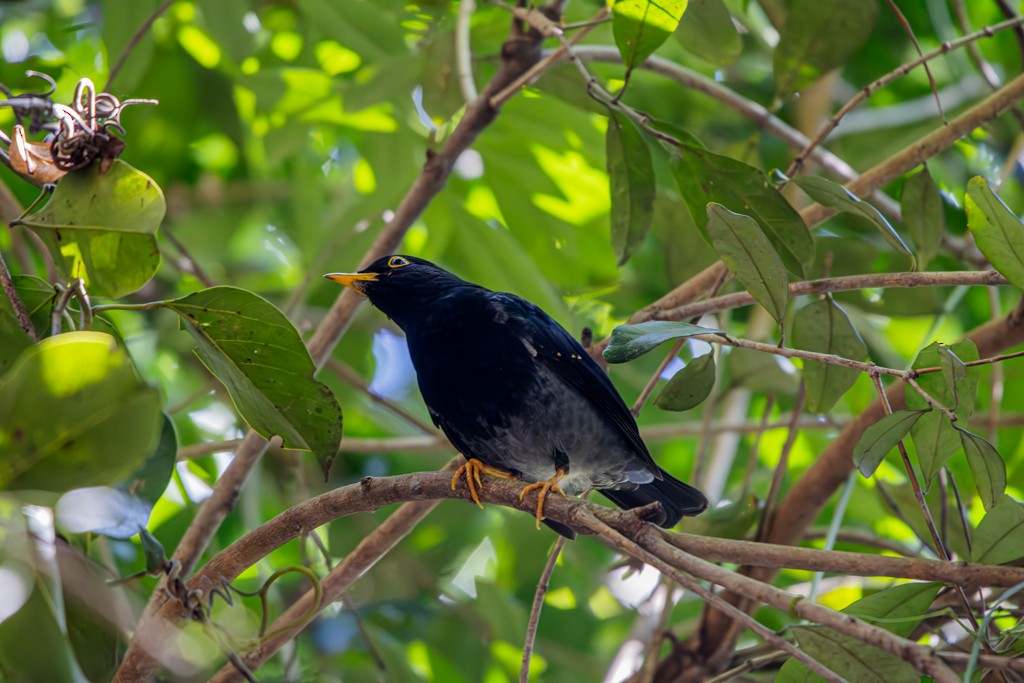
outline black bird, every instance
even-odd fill
[[[538,488],[537,526],[543,518],[543,499],[550,490],[575,496],[595,488],[621,508],[639,507],[657,501],[662,512],[650,520],[669,529],[683,516],[700,514],[708,505],[701,491],[672,477],[655,464],[640,436],[634,418],[605,373],[572,336],[540,308],[517,295],[489,290],[464,280],[421,258],[394,254],[379,259],[358,273],[324,275],[361,293],[405,331],[420,390],[433,420],[468,461],[453,479],[453,488],[463,473],[475,501],[480,504],[475,488],[480,485],[480,472],[530,482],[521,495]],[[575,535],[569,528],[549,520],[545,523],[570,539]]]

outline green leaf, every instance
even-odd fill
[[[952,393],[953,403],[951,407],[955,412],[959,406],[959,387],[967,380],[967,369],[965,365],[948,346],[939,345],[937,349],[943,380]]]
[[[623,265],[643,241],[650,227],[653,214],[653,204],[656,192],[654,172],[650,152],[641,132],[629,118],[617,111],[610,109],[606,141],[606,160],[610,186],[612,243],[619,266]]]
[[[777,97],[784,97],[805,87],[833,68],[843,65],[863,44],[871,33],[878,9],[876,0],[849,2],[845,0],[794,0],[788,4],[785,25],[782,30],[773,60]]]
[[[745,215],[734,213],[718,204],[710,203],[707,207],[708,220],[706,228],[712,244],[735,277],[781,326],[783,322],[788,304],[788,278],[785,266],[755,220]]]
[[[959,434],[975,483],[979,495],[986,511],[990,511],[1004,495],[1007,483],[1006,464],[994,446],[988,441],[982,437],[960,428]]]
[[[284,314],[266,300],[248,291],[232,287],[223,286],[206,289],[164,304],[179,315],[198,344],[195,352],[205,365],[226,387],[238,411],[250,426],[266,439],[278,434],[286,447],[312,451],[326,474],[338,451],[342,429],[342,414],[336,398],[328,387],[314,379],[315,367],[298,333]]]
[[[995,565],[1008,563],[1024,557],[1024,507],[1008,495],[1003,494],[996,502],[981,521],[974,533],[971,554],[972,562]]]
[[[797,626],[790,629],[801,649],[813,658],[846,680],[861,683],[918,683],[920,677],[910,663],[891,653],[887,652],[854,638],[823,627]]]
[[[136,469],[156,446],[161,420],[159,392],[141,381],[127,355],[112,336],[97,332],[74,332],[51,337],[26,350],[0,382],[0,453],[0,488],[64,491],[74,488],[115,484]]]
[[[855,447],[853,455],[853,461],[858,470],[866,477],[871,477],[879,465],[888,453],[905,437],[912,427],[925,412],[920,410],[900,410],[886,416],[866,429]]]
[[[98,165],[62,177],[46,206],[19,222],[29,227],[42,238],[65,278],[82,277],[91,295],[118,298],[137,291],[151,279],[159,267],[160,256],[155,235],[167,209],[162,191],[150,177],[122,161],[116,159],[106,173],[101,173]]]
[[[901,199],[901,209],[905,226],[915,245],[918,263],[921,268],[925,268],[937,253],[945,230],[945,216],[942,198],[938,187],[926,166],[922,171],[908,178],[903,187]]]
[[[680,370],[674,374],[656,399],[655,404],[663,410],[676,411],[686,411],[703,402],[710,394],[715,382],[716,370],[713,351],[693,359]]]
[[[172,419],[164,412],[159,439],[156,447],[143,464],[121,483],[117,487],[152,507],[164,492],[170,480],[177,460],[178,442],[176,429]]]
[[[810,233],[800,216],[784,197],[771,185],[761,171],[734,159],[712,153],[699,146],[684,143],[670,146],[670,165],[682,196],[694,221],[705,235],[708,218],[707,205],[711,201],[720,204],[732,211],[748,215],[755,219],[790,272],[803,277],[814,256],[814,244]]]
[[[911,261],[910,268],[915,271],[917,267],[915,256],[886,218],[871,204],[857,197],[840,184],[817,176],[800,176],[791,179],[814,200],[827,207],[865,218],[877,227],[882,236],[893,248],[909,257]]]
[[[613,329],[609,344],[602,354],[608,363],[625,363],[641,356],[668,340],[703,334],[724,334],[721,330],[706,328],[688,323],[667,321],[653,321],[644,323],[620,325]]]
[[[912,428],[911,434],[920,465],[925,487],[929,487],[934,478],[950,459],[960,449],[960,437],[947,416],[940,411],[932,410],[924,415]]]
[[[636,65],[641,64],[675,31],[687,6],[686,0],[616,0],[612,6],[613,18],[613,32],[615,41],[627,70],[632,70]]]
[[[747,349],[733,348],[728,350],[727,361],[730,373],[730,386],[738,385],[759,393],[776,392],[792,396],[796,394],[799,384],[797,372],[787,360],[775,355]]]
[[[722,0],[690,0],[675,35],[680,44],[690,52],[710,62],[722,65],[732,64],[742,53],[742,41],[734,25],[731,14]]]
[[[979,249],[992,264],[994,268],[1015,286],[1024,290],[1024,225],[990,188],[984,178],[977,176],[969,180],[965,201],[968,226]]]
[[[867,358],[869,351],[843,309],[830,298],[815,301],[799,310],[794,317],[792,338],[795,348],[821,353],[834,354],[844,358],[861,361]],[[857,369],[813,361],[804,361],[807,409],[811,412],[819,413],[829,411],[855,382],[860,373]]]
[[[935,582],[916,582],[896,585],[869,595],[853,603],[842,610],[843,613],[852,615],[879,626],[901,637],[908,637],[920,623],[943,586]]]

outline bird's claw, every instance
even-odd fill
[[[481,473],[486,473],[492,476],[509,479],[515,477],[511,472],[490,466],[475,458],[470,458],[461,466],[456,471],[451,481],[451,489],[454,491],[460,478],[464,476],[472,499],[482,510],[483,506],[478,493],[483,487]]]
[[[528,492],[539,489],[536,511],[536,527],[539,531],[541,522],[544,518],[543,513],[544,502],[549,491],[554,491],[560,494],[564,497],[565,493],[558,484],[566,475],[565,471],[560,468],[556,470],[555,476],[548,480],[543,482],[535,482],[524,487],[520,493],[519,498],[522,502]]]

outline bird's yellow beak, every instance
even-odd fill
[[[366,296],[362,290],[361,285],[362,282],[370,282],[378,280],[378,273],[333,273],[325,274],[323,277],[348,287],[360,294]]]

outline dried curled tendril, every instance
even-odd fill
[[[44,93],[14,94],[1,83],[0,90],[7,99],[0,101],[0,106],[10,106],[17,120],[10,137],[0,130],[0,142],[8,147],[11,167],[20,174],[40,178],[45,182],[52,182],[67,173],[84,168],[97,159],[107,166],[122,153],[126,143],[113,133],[124,135],[125,131],[120,121],[120,116],[125,107],[135,104],[156,104],[157,100],[133,99],[121,101],[110,93],[98,92],[92,81],[86,77],[78,81],[71,103],[66,105],[51,100],[57,85],[49,75],[29,70],[26,75],[44,80],[50,88]],[[26,135],[46,133],[45,142],[28,142]]]

